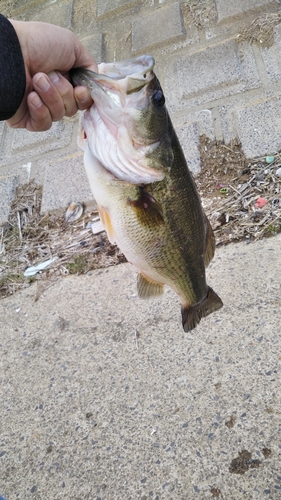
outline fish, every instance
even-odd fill
[[[81,68],[73,69],[71,75],[73,85],[84,85],[89,89],[94,103],[83,114],[79,145],[84,151],[84,163],[90,186],[98,207],[100,217],[111,243],[117,244],[127,260],[138,269],[137,288],[139,298],[160,297],[166,285],[176,292],[181,304],[182,323],[185,333],[193,330],[203,318],[222,307],[223,301],[206,282],[206,268],[214,256],[215,240],[211,225],[203,209],[193,176],[190,171],[167,109],[163,89],[154,71],[155,59],[148,54],[124,61],[100,64],[97,73]]]

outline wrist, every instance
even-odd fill
[[[22,21],[20,21],[9,19],[9,21],[12,25],[16,33],[20,45],[25,71],[26,83],[25,96],[28,91],[31,91],[32,83],[32,78],[30,68],[30,64],[28,46],[29,29],[28,28],[29,23]]]
[[[29,63],[28,58],[29,60],[28,53],[28,45],[27,40],[28,34],[27,23],[26,22],[9,19],[9,21],[12,25],[15,31],[18,38],[21,49],[24,62],[26,69],[28,68]]]

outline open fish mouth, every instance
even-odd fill
[[[136,58],[133,58],[126,61],[107,63],[101,63],[99,66],[100,72],[103,73],[112,78],[115,79],[125,78],[127,76],[137,75],[142,76],[146,79],[146,74],[153,71],[154,66],[155,62],[153,57],[149,55],[143,55]]]
[[[162,165],[151,159],[157,156],[156,152],[160,146],[161,135],[154,131],[152,135],[147,129],[144,116],[151,105],[150,98],[150,88],[156,80],[154,69],[155,62],[153,56],[143,55],[136,58],[121,62],[103,63],[99,64],[99,73],[81,68],[76,68],[71,71],[71,77],[74,85],[82,85],[88,88],[94,101],[92,105],[84,114],[82,121],[82,127],[91,153],[103,166],[107,170],[120,180],[135,184],[153,182],[162,180],[165,176]]]
[[[117,90],[128,95],[132,93],[137,92],[150,82],[154,77],[153,71],[155,62],[153,57],[148,55],[144,55],[139,57],[120,62],[102,63],[99,66],[99,73],[81,68],[76,68],[71,71],[71,78],[74,85],[82,85],[87,87],[91,91],[95,92],[96,85],[103,89],[104,91]]]

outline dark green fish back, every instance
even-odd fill
[[[178,289],[178,286],[189,301],[192,297],[192,302],[199,302],[207,294],[207,286],[205,278],[205,270],[204,257],[206,249],[206,238],[207,234],[206,219],[192,175],[188,169],[183,152],[174,130],[171,125],[172,148],[174,155],[174,160],[169,174],[164,180],[149,186],[149,192],[161,205],[165,222],[166,255],[161,255],[166,262],[169,274]]]

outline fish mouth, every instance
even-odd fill
[[[101,63],[98,67],[98,73],[82,68],[71,69],[71,76],[73,84],[88,87],[94,102],[84,114],[82,124],[87,136],[87,142],[92,155],[112,174],[118,179],[134,184],[155,182],[163,179],[165,175],[161,168],[155,168],[151,158],[159,146],[160,138],[148,137],[144,125],[139,125],[143,114],[149,106],[150,100],[149,88],[155,77],[153,70],[155,62],[152,56],[145,55],[125,61],[109,63]]]
[[[97,86],[105,92],[116,91],[123,92],[128,95],[137,92],[147,85],[154,77],[153,69],[155,62],[153,57],[148,55],[144,55],[139,57],[120,62],[106,63],[101,63],[99,66],[99,73],[94,72],[83,68],[75,68],[71,70],[71,79],[73,84],[85,86],[91,91],[95,92]]]

